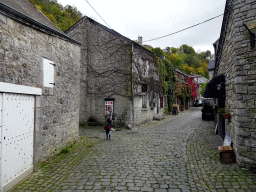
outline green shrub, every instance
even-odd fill
[[[63,147],[65,148],[61,149],[60,153],[58,155],[64,154],[69,152],[69,148],[67,147]]]

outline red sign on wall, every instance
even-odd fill
[[[105,115],[107,115],[108,106],[109,108],[110,106],[112,113],[113,111],[113,101],[105,101]]]

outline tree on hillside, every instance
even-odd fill
[[[178,48],[171,47],[171,53],[176,53],[180,50]]]
[[[166,47],[167,52],[170,53],[171,53],[171,47]]]
[[[153,52],[157,55],[160,56],[164,55],[164,53],[162,49],[158,47],[154,48],[153,47],[152,52]]]
[[[174,54],[170,54],[164,53],[164,55],[168,61],[172,63],[173,67],[177,68],[182,69],[182,61],[183,61],[182,57],[175,53]]]
[[[212,51],[208,50],[205,52],[208,59],[210,59],[212,55],[211,56],[211,52]]]
[[[191,73],[194,74],[196,73],[196,71],[194,67],[187,65],[189,64],[184,64],[183,66],[183,70],[186,74],[190,75]]]
[[[63,31],[65,31],[73,25],[79,20],[83,17],[82,13],[78,11],[76,7],[71,7],[73,6],[68,5],[64,7],[55,0],[28,0],[33,4],[50,20],[58,27]]]
[[[184,63],[188,64],[188,65],[193,67],[196,68],[200,67],[201,65],[200,59],[195,55],[189,54],[187,54],[187,56],[185,60],[184,59]]]
[[[194,55],[196,53],[194,49],[192,49],[194,48],[185,44],[184,44],[180,46],[179,51],[179,52],[187,54],[193,54]]]

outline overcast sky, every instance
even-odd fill
[[[169,34],[191,26],[209,19],[223,13],[224,11],[226,0],[160,0],[156,1],[140,0],[131,0],[127,1],[115,0],[87,0],[101,16],[112,29],[133,40],[137,40],[138,36],[142,36],[144,41],[145,41]],[[196,52],[210,50],[213,54],[213,48],[212,43],[219,39],[223,16],[218,17],[218,18],[193,28],[168,37],[153,41],[143,43],[155,47],[159,47],[163,49],[168,46],[173,47],[180,47],[183,43],[193,47]],[[79,11],[100,23],[107,26],[88,4],[85,0],[58,0],[58,2],[64,6],[68,4],[77,7]]]

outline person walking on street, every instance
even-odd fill
[[[108,122],[107,124],[104,128],[104,129],[106,132],[106,138],[109,139],[110,139],[111,135],[110,134],[111,128]]]
[[[111,107],[108,107],[107,114],[107,123],[109,123],[109,126],[112,127],[112,114]]]

